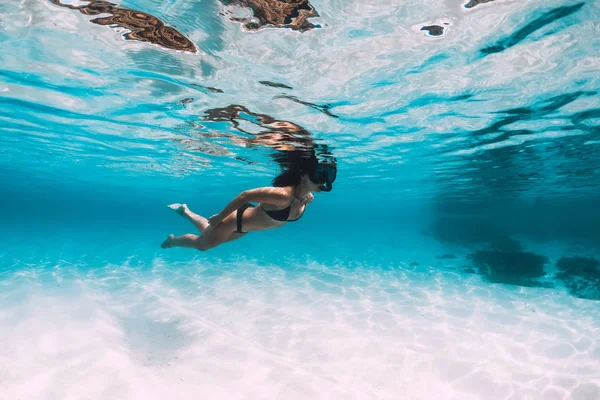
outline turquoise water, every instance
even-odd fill
[[[207,397],[229,399],[596,399],[600,398],[600,97],[598,24],[600,5],[593,1],[446,1],[420,2],[144,1],[104,2],[23,0],[0,3],[0,239],[0,399],[147,399]],[[194,227],[165,206],[179,201],[203,216],[213,215],[242,190],[270,184],[284,158],[307,147],[336,157],[339,173],[331,193],[318,193],[301,220],[276,230],[255,233],[207,252],[159,247],[168,234],[194,233]]]

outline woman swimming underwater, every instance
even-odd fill
[[[335,163],[318,163],[316,160],[306,168],[294,168],[288,169],[272,180],[272,186],[252,189],[244,191],[237,196],[219,213],[207,219],[193,212],[184,204],[175,203],[167,206],[194,224],[200,231],[202,235],[188,234],[177,236],[171,235],[162,243],[161,248],[180,247],[194,248],[203,251],[216,247],[223,243],[237,239],[245,235],[249,232],[270,229],[280,227],[289,222],[297,221],[304,213],[307,205],[314,200],[313,192],[331,191],[332,185],[336,178],[337,170]]]

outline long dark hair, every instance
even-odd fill
[[[279,175],[272,180],[273,186],[278,187],[297,186],[301,181],[302,177],[306,172],[299,169],[286,169]]]
[[[296,151],[281,152],[276,159],[283,170],[279,175],[272,180],[272,184],[277,187],[296,186],[300,183],[304,174],[309,174],[316,166],[318,162],[314,152],[308,152],[304,150]]]

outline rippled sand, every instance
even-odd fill
[[[485,284],[479,277],[402,264],[381,268],[363,265],[329,266],[311,262],[301,265],[257,265],[252,259],[208,264],[201,257],[189,262],[168,262],[158,257],[149,264],[132,260],[122,265],[90,265],[63,262],[40,265],[16,264],[0,271],[0,398],[5,399],[249,399],[582,399],[600,399],[600,303],[573,298],[558,290]]]

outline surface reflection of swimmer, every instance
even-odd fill
[[[214,122],[228,122],[232,124],[232,128],[245,135],[221,133],[221,135],[228,137],[233,143],[245,147],[253,147],[262,146],[271,148],[280,153],[286,152],[303,151],[305,157],[313,152],[317,146],[314,142],[311,133],[304,128],[292,122],[282,120],[278,120],[266,114],[255,113],[240,105],[230,105],[223,108],[216,108],[206,111],[203,120]],[[262,129],[258,132],[248,129],[243,126],[252,126]]]
[[[201,235],[188,234],[176,237],[172,234],[163,242],[162,248],[183,247],[193,248],[203,251],[213,248],[223,243],[237,239],[249,232],[281,227],[287,222],[297,221],[304,213],[307,205],[314,200],[313,192],[330,191],[336,178],[337,170],[335,159],[330,157],[325,161],[319,162],[315,154],[315,149],[321,147],[327,155],[327,146],[318,146],[314,143],[309,132],[297,125],[286,121],[278,121],[266,115],[252,113],[241,106],[231,106],[224,109],[209,110],[207,119],[215,121],[230,121],[237,130],[244,132],[236,120],[240,118],[240,112],[256,117],[256,124],[268,129],[259,133],[254,133],[248,138],[235,137],[238,144],[266,146],[276,150],[272,156],[284,171],[272,181],[272,186],[247,190],[239,194],[219,213],[208,219],[194,213],[184,204],[172,204],[168,206],[194,224],[201,231]]]

